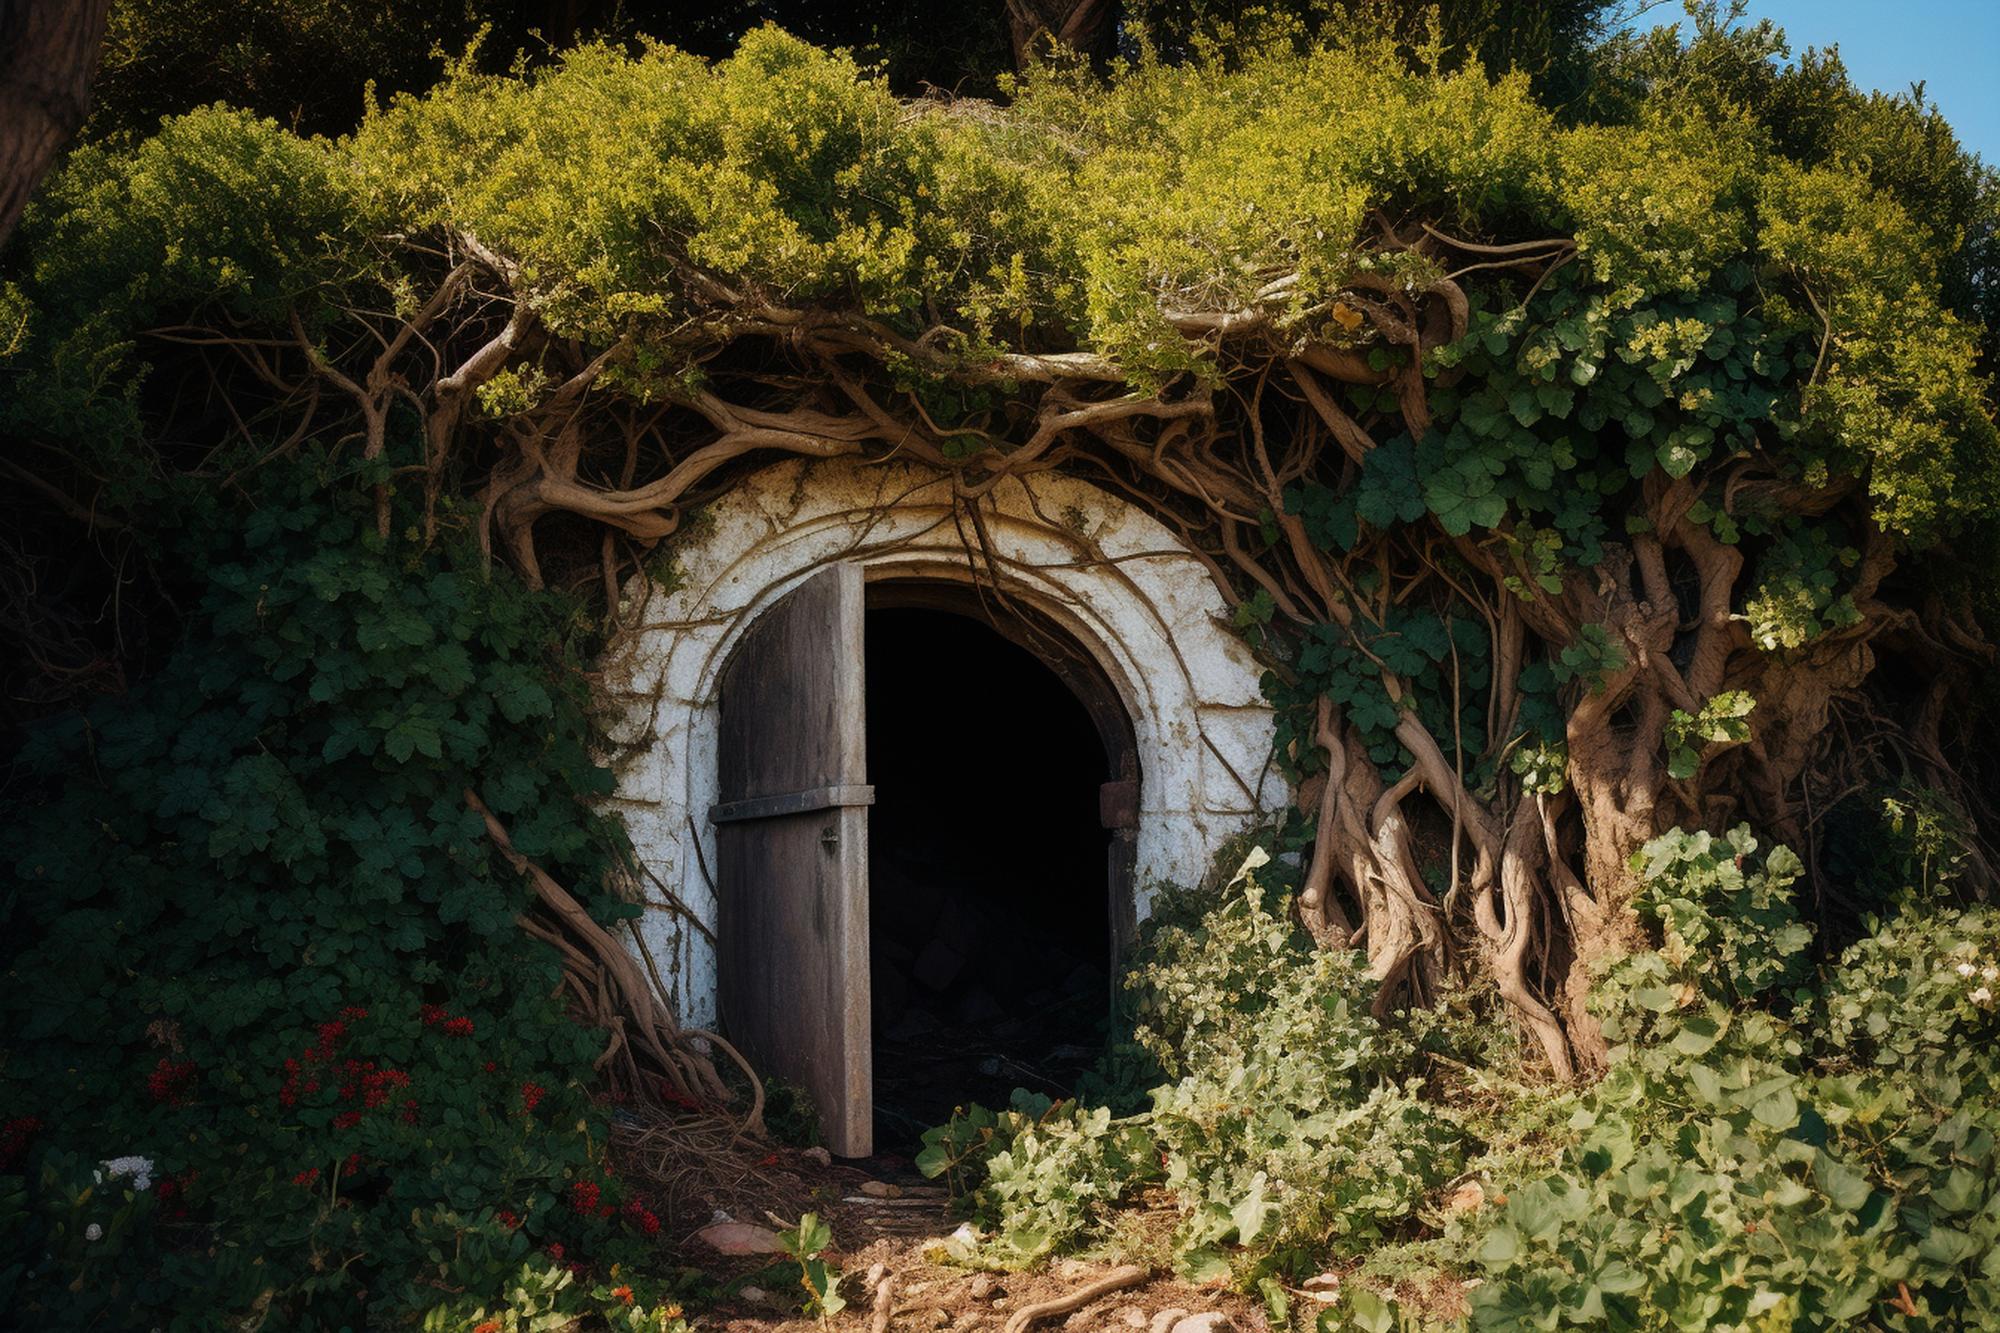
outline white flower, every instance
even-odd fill
[[[1959,976],[1969,979],[1974,975],[1977,970],[1974,964],[1967,962],[1962,962],[1957,965],[1955,970]]]
[[[93,1242],[101,1239],[103,1232],[102,1226],[96,1223],[92,1223],[87,1226],[85,1233],[86,1239]]]
[[[2000,967],[1989,965],[1981,970],[1981,979],[1989,983],[2000,980]]]
[[[129,1155],[103,1161],[101,1165],[104,1172],[114,1180],[124,1177],[131,1177],[133,1187],[142,1193],[150,1188],[154,1162],[143,1156]]]
[[[1993,998],[1993,992],[1987,987],[1982,985],[1971,992],[1969,997],[1974,1004],[1985,1005],[1991,1002]]]

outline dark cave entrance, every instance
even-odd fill
[[[875,1136],[878,1151],[912,1151],[923,1129],[942,1122],[962,1102],[1003,1105],[1016,1086],[1062,1096],[1098,1053],[1109,1008],[1113,961],[1130,928],[1132,844],[1138,783],[1130,721],[1102,668],[1063,631],[1024,608],[994,606],[966,584],[871,583],[866,618],[866,762],[876,798],[869,817],[869,923]]]

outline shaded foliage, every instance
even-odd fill
[[[375,540],[353,466],[314,454],[258,474],[252,508],[212,507],[171,544],[198,591],[185,638],[153,677],[123,697],[34,727],[12,770],[5,828],[5,1066],[0,1072],[0,1120],[27,1128],[0,1169],[29,1169],[36,1187],[26,1208],[6,1217],[0,1293],[23,1320],[47,1326],[154,1326],[256,1311],[296,1328],[395,1324],[431,1309],[441,1287],[496,1305],[517,1282],[571,1313],[624,1309],[536,1248],[600,1266],[641,1256],[650,1213],[606,1174],[607,1114],[589,1100],[603,1033],[576,1024],[561,1001],[558,957],[515,924],[529,897],[461,797],[471,783],[513,824],[517,845],[577,880],[607,923],[635,912],[601,886],[621,841],[589,804],[607,778],[592,762],[573,652],[580,639],[574,605],[480,572],[460,546],[398,555]],[[150,1180],[103,1183],[103,1160],[143,1157]]]

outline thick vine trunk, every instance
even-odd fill
[[[688,266],[688,298],[705,309],[652,351],[691,357],[712,371],[642,406],[614,386],[632,347],[587,348],[543,330],[513,263],[466,235],[446,237],[448,270],[416,313],[379,328],[344,372],[295,324],[296,358],[362,421],[365,452],[380,453],[390,407],[413,402],[423,417],[425,501],[435,507],[454,464],[478,458],[481,539],[538,582],[537,522],[564,513],[602,525],[601,580],[615,608],[621,562],[678,531],[685,515],[747,469],[778,458],[899,457],[947,474],[969,546],[985,547],[992,495],[1006,479],[1070,468],[1147,508],[1201,560],[1278,680],[1315,711],[1292,759],[1309,776],[1296,794],[1316,833],[1296,909],[1322,946],[1364,950],[1382,1009],[1433,1000],[1447,977],[1484,975],[1558,1079],[1596,1071],[1608,1054],[1588,1001],[1607,961],[1642,944],[1634,854],[1674,824],[1717,828],[1744,817],[1793,842],[1812,829],[1799,807],[1834,728],[1875,670],[1875,637],[1891,627],[1929,660],[1990,661],[1984,641],[1876,601],[1892,547],[1874,533],[1850,589],[1860,618],[1784,655],[1753,646],[1742,618],[1744,553],[1718,537],[1710,515],[1736,500],[1779,513],[1815,514],[1853,495],[1836,487],[1804,491],[1751,451],[1678,479],[1652,473],[1627,497],[1635,522],[1590,565],[1534,563],[1534,528],[1449,533],[1438,524],[1352,522],[1352,536],[1326,542],[1298,502],[1302,492],[1353,497],[1381,437],[1423,437],[1429,422],[1425,353],[1466,333],[1467,298],[1452,279],[1357,271],[1331,309],[1350,346],[1316,341],[1283,324],[1295,277],[1271,277],[1241,309],[1162,311],[1180,335],[1228,350],[1226,383],[1187,378],[1158,393],[1137,388],[1094,353],[1004,353],[973,365],[942,350],[955,340],[913,336],[854,312],[799,308]],[[1414,252],[1413,273],[1451,271],[1449,249],[1538,281],[1573,252],[1563,240],[1494,247],[1449,240],[1428,226],[1408,242],[1381,218],[1382,250]],[[1017,41],[1106,41],[1107,4],[1016,0]],[[977,413],[940,423],[919,393],[879,370],[889,362],[996,391]],[[635,1013],[620,1058],[670,1066],[679,1057],[630,976],[609,968],[605,982]],[[525,364],[552,387],[532,404],[497,422],[468,410],[481,383]],[[1747,741],[1708,739],[1688,772],[1688,737],[1715,734],[1704,707],[1733,690],[1755,697]],[[1947,774],[1935,694],[1913,730],[1912,771]],[[1529,669],[1556,673],[1564,731],[1553,736],[1522,683]],[[1404,630],[1424,613],[1444,623],[1444,661]],[[461,334],[424,380],[418,348],[443,347],[453,318]],[[1484,659],[1461,661],[1467,624],[1483,624]]]
[[[89,112],[91,80],[95,72],[110,6],[108,0],[0,0],[0,244],[10,236],[31,193]]]
[[[1107,59],[1115,50],[1118,7],[1114,0],[1006,0],[1010,34],[1017,69],[1024,69],[1059,46],[1098,61]]]

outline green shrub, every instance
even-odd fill
[[[1178,1080],[1155,1090],[1151,1126],[1166,1163],[1166,1184],[1184,1213],[1177,1244],[1188,1270],[1208,1273],[1232,1261],[1245,1273],[1316,1263],[1329,1247],[1348,1250],[1381,1238],[1409,1215],[1425,1191],[1457,1170],[1460,1149],[1450,1124],[1406,1086],[1416,1054],[1407,1037],[1369,1014],[1374,988],[1358,952],[1315,949],[1293,923],[1287,898],[1268,903],[1256,876],[1268,858],[1255,850],[1199,926],[1162,929],[1152,941],[1151,958],[1127,980],[1141,994],[1139,1039]]]
[[[374,536],[364,482],[297,465],[274,472],[253,514],[179,542],[200,589],[181,647],[158,675],[127,696],[40,726],[22,753],[6,829],[0,1123],[0,1209],[0,1298],[31,1323],[193,1326],[257,1314],[301,1330],[412,1322],[446,1292],[464,1293],[452,1309],[595,1309],[591,1285],[570,1278],[643,1258],[658,1221],[605,1163],[608,1116],[588,1096],[602,1033],[577,1026],[558,999],[559,961],[515,925],[529,891],[493,854],[462,793],[472,785],[513,828],[517,846],[571,883],[606,923],[633,912],[599,887],[617,839],[588,805],[607,780],[589,758],[574,609],[450,550],[391,557]],[[604,1305],[620,1318],[652,1309],[640,1294]]]
[[[1167,1074],[1148,1113],[1126,1119],[1021,1094],[1007,1113],[972,1108],[931,1134],[922,1166],[971,1198],[991,1237],[970,1260],[1014,1266],[1114,1236],[1114,1211],[1157,1184],[1180,1211],[1175,1257],[1190,1277],[1229,1276],[1285,1305],[1282,1280],[1361,1261],[1335,1302],[1299,1313],[1323,1330],[1441,1327],[1420,1303],[1398,1301],[1398,1272],[1451,1288],[1466,1276],[1472,1328],[1947,1329],[1994,1327],[2000,1318],[2000,1104],[2000,913],[1916,899],[1816,974],[1792,895],[1799,858],[1738,828],[1724,836],[1674,831],[1648,844],[1634,862],[1646,886],[1635,907],[1658,931],[1658,945],[1611,962],[1596,994],[1614,1060],[1608,1076],[1581,1093],[1527,1087],[1452,1060],[1463,1081],[1415,1082],[1430,1047],[1478,1050],[1465,1016],[1392,1027],[1368,1014],[1373,988],[1356,954],[1313,950],[1259,883],[1260,849],[1222,891],[1182,896],[1148,936],[1130,974],[1136,1042]],[[1468,1212],[1433,1206],[1433,1193],[1460,1170],[1486,1180],[1489,1206]],[[1554,1152],[1524,1142],[1553,1128],[1565,1141]],[[1498,1103],[1452,1107],[1449,1098],[1470,1090]]]
[[[978,1217],[994,1231],[982,1257],[1009,1266],[1027,1263],[1100,1234],[1111,1208],[1145,1184],[1163,1183],[1182,1215],[1174,1240],[1178,1261],[1193,1276],[1233,1272],[1244,1282],[1317,1261],[1329,1247],[1352,1249],[1388,1234],[1409,1216],[1423,1192],[1455,1171],[1461,1149],[1450,1123],[1402,1082],[1413,1064],[1414,1046],[1367,1011],[1374,992],[1358,953],[1316,950],[1291,922],[1287,898],[1269,902],[1256,874],[1270,859],[1257,848],[1198,918],[1185,911],[1150,932],[1143,962],[1129,973],[1137,1040],[1172,1080],[1153,1089],[1151,1111],[1116,1121],[1108,1110],[1017,1095],[1014,1109],[999,1114],[974,1106],[927,1135],[920,1167],[972,1198]]]
[[[1990,913],[1915,908],[1853,947],[1814,992],[1782,988],[1801,979],[1807,934],[1792,909],[1788,887],[1801,868],[1784,847],[1756,862],[1756,840],[1739,828],[1725,840],[1677,831],[1649,843],[1637,860],[1647,883],[1641,910],[1662,923],[1663,947],[1618,961],[1602,991],[1615,1066],[1571,1121],[1578,1138],[1557,1173],[1514,1190],[1485,1231],[1476,1253],[1486,1280],[1473,1293],[1474,1327],[1508,1329],[1577,1326],[1749,1329],[1994,1327],[2000,1311],[2000,1162],[1994,1150],[1997,1017],[1984,971],[2000,959],[2000,922]]]
[[[1142,1116],[1115,1121],[1108,1107],[1086,1107],[1073,1100],[1055,1103],[1045,1096],[1016,1089],[1010,1109],[998,1113],[977,1105],[959,1110],[946,1125],[927,1131],[917,1165],[929,1176],[944,1175],[954,1193],[972,1199],[975,1219],[991,1233],[979,1250],[977,1261],[1003,1267],[1022,1267],[1079,1244],[1096,1233],[1113,1208],[1143,1184],[1158,1177],[1153,1141]]]

